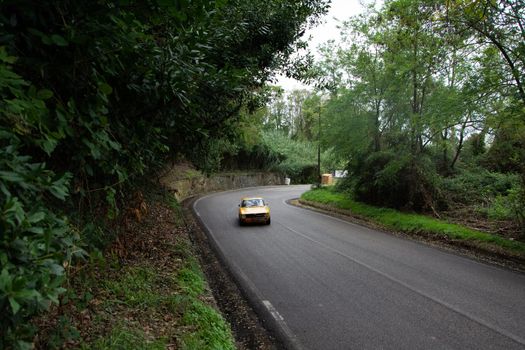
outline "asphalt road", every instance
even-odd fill
[[[199,199],[194,205],[195,211],[207,228],[211,238],[242,285],[261,307],[264,317],[271,317],[295,348],[307,349],[525,349],[525,275],[485,264],[416,242],[366,228],[318,213],[285,204],[286,200],[297,197],[309,188],[305,186],[262,187],[214,194]],[[237,219],[237,205],[242,196],[260,195],[269,200],[273,223],[269,226],[239,226]]]

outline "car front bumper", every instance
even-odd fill
[[[251,215],[247,214],[249,215],[240,216],[239,218],[241,222],[246,223],[264,223],[268,221],[270,219],[270,215],[268,214],[253,214]]]

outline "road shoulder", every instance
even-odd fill
[[[201,264],[220,310],[231,325],[239,350],[281,350],[286,348],[269,329],[266,321],[260,318],[243,292],[230,271],[221,260],[206,234],[205,229],[196,217],[193,211],[193,204],[198,198],[194,197],[183,201],[183,208],[186,224],[190,232],[191,238],[198,251],[201,258]]]
[[[503,267],[520,272],[525,272],[525,262],[523,258],[506,255],[504,252],[498,251],[481,246],[472,244],[469,241],[455,240],[443,235],[420,232],[407,233],[389,230],[381,225],[361,216],[353,214],[350,210],[341,209],[328,205],[297,198],[287,201],[288,204],[305,209],[314,211],[356,224],[384,232],[385,233],[424,243],[443,250],[468,257],[487,264]]]

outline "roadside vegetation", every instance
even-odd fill
[[[181,208],[175,200],[163,194],[146,198],[148,211],[139,223],[135,217],[126,219],[122,223],[125,228],[117,241],[112,244],[104,255],[93,255],[91,260],[70,270],[68,290],[61,298],[60,307],[52,309],[51,313],[35,319],[34,325],[39,327],[36,345],[41,348],[122,349],[211,349],[235,349],[235,343],[229,326],[216,308],[185,226]]]
[[[321,145],[321,172],[347,169],[348,176],[340,181],[336,189],[350,200],[382,208],[389,208],[408,213],[420,214],[488,233],[494,236],[525,243],[525,96],[523,84],[525,77],[525,54],[523,50],[525,19],[524,4],[513,1],[438,2],[425,0],[390,0],[379,6],[370,6],[364,13],[342,22],[340,39],[325,43],[321,48],[322,56],[309,72],[310,81],[317,87],[314,91],[273,92],[273,97],[263,112],[263,126],[287,136],[291,142],[310,142],[310,166],[316,163],[316,145]],[[273,148],[292,149],[279,142],[274,142]],[[290,161],[301,152],[286,152]],[[309,179],[317,180],[317,168]]]
[[[346,194],[336,191],[333,187],[315,189],[304,193],[300,200],[306,204],[323,204],[326,209],[334,208],[344,210],[343,213],[377,224],[384,228],[392,231],[424,236],[435,236],[457,241],[466,241],[474,246],[494,252],[504,252],[506,256],[525,258],[525,242],[516,241],[500,235],[484,232],[424,215],[412,213],[405,213],[394,209],[377,207],[358,202]]]
[[[344,156],[348,176],[340,186],[359,201],[373,205],[417,212],[465,223],[495,232],[502,228],[510,238],[525,239],[525,97],[522,84],[525,77],[524,54],[517,42],[524,42],[523,32],[517,29],[525,23],[524,7],[512,1],[460,3],[444,3],[417,0],[413,1],[387,1],[381,9],[370,8],[364,15],[349,19],[342,27],[340,44],[328,43],[324,48],[324,59],[318,63],[315,74],[324,79],[324,87],[330,92],[325,101],[325,143],[335,148],[337,154]]]

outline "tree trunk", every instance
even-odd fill
[[[467,117],[462,126],[460,133],[460,137],[454,158],[453,159],[450,166],[450,169],[454,169],[454,167],[458,159],[463,146],[464,137],[464,133],[466,128],[466,126],[470,118],[471,117]]]

